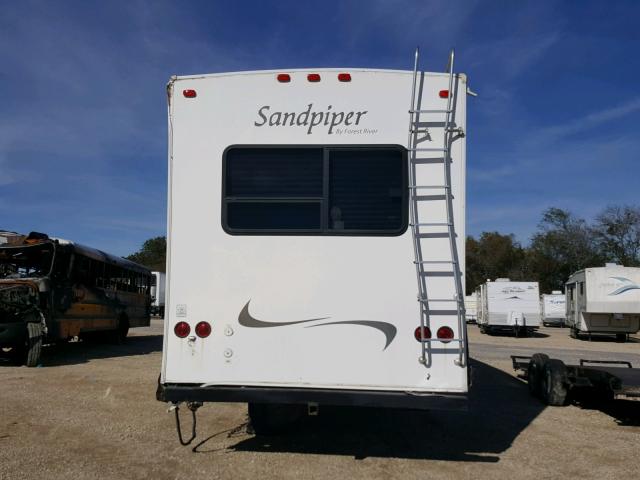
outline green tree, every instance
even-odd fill
[[[512,234],[504,235],[497,232],[483,232],[478,239],[467,237],[466,244],[466,290],[468,295],[480,284],[489,279],[493,280],[496,278],[505,277],[515,280],[526,280],[526,252]]]
[[[564,290],[564,283],[573,272],[584,268],[603,264],[603,258],[599,250],[594,231],[584,220],[576,217],[568,211],[557,208],[550,208],[544,212],[537,232],[533,237],[527,253],[528,270],[531,274],[531,280],[539,280],[541,292],[546,292],[556,289]]]
[[[162,236],[147,239],[143,244],[140,250],[126,257],[127,259],[137,263],[143,265],[153,271],[159,271],[164,272],[166,263],[166,237]]]

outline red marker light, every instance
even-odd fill
[[[314,73],[306,75],[309,82],[319,82],[321,78],[319,74],[315,73]]]
[[[444,342],[448,342],[454,338],[454,334],[453,330],[449,327],[445,326],[441,327],[437,330],[437,338]]]
[[[291,79],[290,75],[285,73],[280,73],[282,74],[278,74],[277,77],[278,82],[285,83],[287,83],[291,81]]]
[[[417,327],[414,332],[414,336],[417,341],[422,342],[423,338],[426,340],[431,339],[431,332],[429,328],[427,327]]]
[[[186,98],[195,98],[197,95],[196,91],[192,89],[187,89],[183,90],[183,96]]]
[[[439,93],[439,97],[444,99],[449,97],[449,91],[447,90],[440,90]]]
[[[174,333],[180,338],[184,338],[188,336],[190,332],[190,328],[189,324],[183,321],[181,321],[176,324],[174,328]]]
[[[209,336],[211,332],[211,326],[208,322],[202,321],[197,324],[195,328],[195,332],[199,338],[205,338]]]
[[[338,80],[341,82],[350,82],[351,80],[351,75],[348,73],[339,73],[338,76]]]

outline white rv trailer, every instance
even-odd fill
[[[566,306],[565,295],[560,291],[552,291],[552,294],[543,294],[541,298],[541,308],[542,322],[544,326],[555,325],[564,326],[566,315]]]
[[[614,264],[608,264],[604,267],[588,268],[574,273],[568,280],[566,284],[566,323],[571,328],[570,333],[574,338],[583,333],[615,334],[619,341],[625,341],[628,335],[640,331],[640,268],[634,267],[626,267]]]
[[[151,292],[151,314],[164,318],[165,310],[165,292],[166,274],[163,272],[154,271],[152,274],[152,280],[150,294]]]
[[[166,316],[159,400],[196,406],[205,401],[247,401],[253,426],[273,411],[261,407],[284,404],[385,406],[407,408],[464,408],[469,385],[463,291],[456,298],[451,263],[464,272],[466,79],[464,75],[389,70],[333,68],[225,73],[172,78],[168,86],[169,116],[169,182]],[[425,136],[421,151],[406,149],[410,120],[408,110],[414,77],[417,81],[415,102],[421,124],[413,123]],[[419,237],[430,240],[418,262],[412,262],[417,241],[408,222],[413,201],[424,225]],[[416,296],[416,270],[429,281],[429,302]],[[412,197],[411,167],[416,182],[437,189]],[[455,125],[449,123],[450,148],[443,149],[447,112],[455,112]],[[448,180],[452,200],[448,210],[442,190]],[[441,233],[451,220],[455,220],[455,237]],[[429,308],[427,325],[422,324],[419,305]]]
[[[538,282],[511,281],[507,278],[499,278],[494,281],[488,281],[480,286],[477,291],[477,301],[478,309],[477,322],[482,333],[489,333],[499,330],[509,330],[514,332],[516,336],[528,334],[539,328],[540,320],[540,307]]]
[[[464,300],[465,306],[466,321],[469,323],[475,323],[477,320],[477,299],[476,295],[467,295]]]

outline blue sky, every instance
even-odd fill
[[[194,2],[130,1],[0,1],[0,227],[20,231],[40,230],[124,255],[135,251],[145,239],[165,233],[166,171],[166,114],[165,85],[170,75],[258,69],[309,67],[371,67],[409,69],[415,45],[421,45],[425,70],[443,70],[448,49],[456,47],[459,70],[468,74],[472,88],[481,95],[469,101],[467,228],[471,235],[488,229],[514,234],[526,244],[545,208],[557,205],[589,219],[608,204],[637,204],[640,175],[640,54],[640,1],[568,1],[558,2],[421,0],[417,1],[210,1]]]

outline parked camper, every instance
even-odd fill
[[[467,323],[476,323],[477,319],[477,300],[476,295],[469,295],[465,297],[465,307],[466,319]]]
[[[569,279],[566,284],[567,301],[566,306],[566,322],[570,329],[570,335],[576,339],[581,334],[615,334],[618,341],[626,341],[628,335],[640,331],[640,268],[634,267],[626,267],[614,264],[607,264],[603,267],[588,268],[574,273]]]
[[[68,241],[49,237],[45,234],[33,232],[26,236],[21,236],[15,242],[0,244],[0,347],[7,348],[16,360],[31,367],[39,365],[42,343],[64,340],[77,336],[110,338],[119,342],[124,340],[130,327],[148,326],[150,306],[149,287],[151,275],[147,269],[128,260]]]
[[[499,330],[513,331],[516,336],[531,334],[535,330],[539,328],[540,316],[539,288],[537,282],[513,282],[506,278],[500,278],[493,281],[488,281],[480,286],[477,291],[478,313],[478,324],[482,333],[489,333]]]
[[[152,271],[151,288],[151,315],[159,316],[164,319],[165,311],[165,291],[166,275],[164,272]]]
[[[542,322],[544,326],[549,326],[553,325],[558,326],[564,326],[566,315],[566,306],[565,295],[560,291],[552,291],[552,294],[543,294],[541,298],[541,306]]]
[[[464,307],[459,270],[464,271],[464,248],[466,79],[464,75],[364,69],[308,69],[214,74],[172,78],[168,86],[169,132],[168,256],[165,335],[158,399],[175,405],[185,401],[194,412],[203,401],[248,402],[251,421],[257,433],[269,432],[300,408],[316,413],[318,405],[357,405],[411,408],[457,408],[464,405],[469,385]],[[414,86],[414,106],[406,105]],[[416,273],[421,283],[416,303]]]

